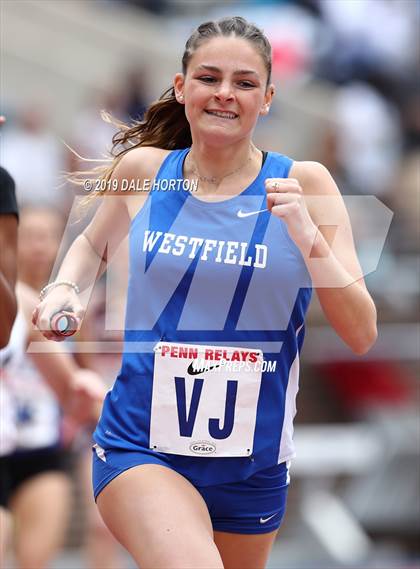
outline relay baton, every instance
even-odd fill
[[[62,336],[67,337],[72,336],[77,331],[78,327],[78,319],[73,313],[64,311],[60,311],[53,315],[50,321],[50,325],[52,332],[58,336]]]

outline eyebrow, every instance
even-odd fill
[[[253,75],[258,76],[258,73],[253,70],[241,69],[233,72],[233,75]],[[219,73],[223,71],[219,68],[211,65],[202,64],[200,65],[199,65],[197,69],[203,69]]]

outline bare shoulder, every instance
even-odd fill
[[[146,146],[132,149],[124,155],[116,167],[112,177],[118,179],[118,189],[122,191],[120,195],[123,200],[124,207],[128,213],[130,219],[133,219],[142,208],[148,195],[148,191],[136,191],[135,188],[140,187],[145,187],[145,180],[153,180],[156,176],[162,163],[170,151],[154,147]],[[134,191],[125,191],[125,188],[134,188]]]
[[[115,171],[115,176],[119,178],[136,179],[142,180],[147,179],[151,179],[155,177],[163,161],[170,152],[171,151],[154,147],[146,146],[132,149],[123,156]]]
[[[339,191],[329,171],[325,166],[318,162],[312,161],[295,161],[293,164],[288,177],[297,179],[301,186],[305,195],[314,195],[337,194]]]

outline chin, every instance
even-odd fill
[[[238,132],[234,132],[230,129],[222,127],[207,127],[202,129],[201,128],[199,134],[201,139],[205,140],[205,143],[209,145],[216,145],[220,146],[232,143],[242,138]]]

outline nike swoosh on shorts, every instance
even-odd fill
[[[264,518],[260,517],[260,520],[259,520],[261,524],[264,524],[274,517],[279,513],[277,511],[276,513],[272,515],[267,518]]]

